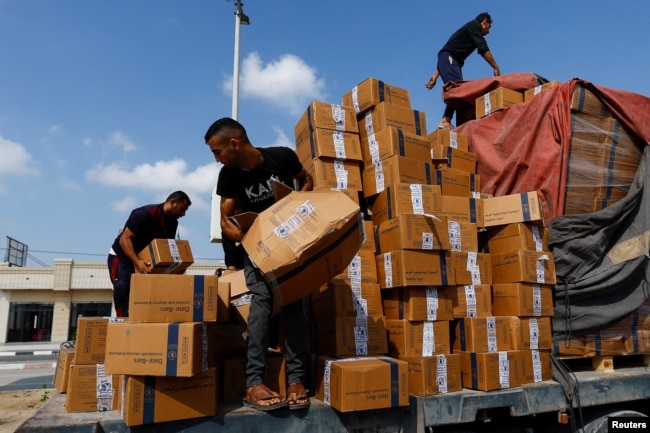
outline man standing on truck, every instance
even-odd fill
[[[271,182],[278,180],[291,188],[296,180],[304,192],[313,189],[313,180],[303,167],[294,151],[286,147],[257,148],[252,145],[243,126],[232,118],[223,118],[214,122],[207,131],[204,138],[216,161],[223,164],[218,177],[217,192],[220,196],[221,226],[224,236],[235,242],[242,242],[245,232],[230,219],[238,211],[260,213],[275,203]],[[304,384],[306,356],[309,350],[309,339],[307,323],[302,300],[281,307],[286,329],[286,365],[288,384],[286,397],[281,396],[267,387],[264,382],[269,336],[269,326],[273,305],[273,293],[263,276],[246,254],[244,262],[244,270],[247,287],[253,295],[249,312],[247,331],[246,395],[243,400],[244,405],[265,411],[288,407],[292,409],[308,408],[309,400]]]
[[[132,210],[123,228],[115,239],[108,256],[107,260],[110,278],[113,285],[113,298],[117,317],[128,317],[128,312],[131,275],[137,271],[141,273],[150,273],[149,267],[151,264],[140,259],[137,254],[155,239],[175,239],[178,223],[178,219],[184,216],[191,203],[187,194],[182,191],[175,191],[163,203],[146,205]]]
[[[465,61],[475,49],[493,68],[494,76],[500,76],[500,69],[491,52],[486,41],[485,36],[489,33],[492,23],[491,17],[487,12],[483,12],[454,32],[438,54],[437,69],[426,84],[427,89],[432,89],[439,75],[442,79],[444,84],[463,80],[462,68]],[[451,121],[455,111],[454,107],[446,105],[441,122],[437,128],[442,129],[450,129],[454,127]]]

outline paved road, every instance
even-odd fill
[[[56,355],[16,355],[16,356],[0,358],[0,391],[22,390],[52,388],[52,382],[55,371]]]

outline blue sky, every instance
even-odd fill
[[[232,83],[235,23],[235,1],[217,0],[0,0],[0,246],[3,260],[6,235],[29,245],[28,266],[51,266],[56,258],[71,258],[77,261],[102,261],[132,207],[161,201],[175,189],[185,190],[194,202],[180,224],[180,238],[189,239],[196,261],[213,262],[223,258],[222,248],[209,240],[211,196],[219,170],[202,138],[207,128],[216,118],[232,115]],[[448,2],[426,1],[329,1],[245,0],[243,8],[252,25],[241,27],[239,117],[255,146],[284,145],[294,147],[294,126],[311,100],[340,103],[343,94],[370,76],[410,91],[412,108],[425,112],[429,131],[436,127],[442,114],[440,83],[430,92],[424,86],[435,66],[436,53],[454,30],[486,9],[493,16],[493,26],[487,40],[503,74],[530,71],[552,80],[566,81],[577,76],[598,85],[650,95],[650,58],[644,29],[650,14],[650,2],[560,1],[537,2],[517,0]],[[476,79],[491,75],[491,67],[474,53],[465,64],[464,79]]]

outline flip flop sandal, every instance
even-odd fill
[[[294,383],[290,384],[287,390],[288,406],[290,410],[296,410],[308,408],[310,405],[310,400],[305,389],[304,385],[301,383]],[[306,399],[306,402],[302,403],[297,403],[298,399]],[[291,394],[295,394],[295,398],[291,398]]]
[[[251,387],[243,401],[243,405],[252,408],[262,411],[271,411],[287,407],[289,403],[285,398],[280,402],[273,404],[265,405],[258,402],[268,400],[275,398],[282,398],[280,395],[274,392],[261,383]]]

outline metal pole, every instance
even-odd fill
[[[236,0],[235,3],[236,8],[235,17],[236,17],[235,24],[235,36],[233,76],[233,84],[232,107],[232,118],[236,120],[238,119],[238,110],[239,76],[239,61],[240,41],[240,37],[241,15],[240,17],[241,4],[240,0]]]

